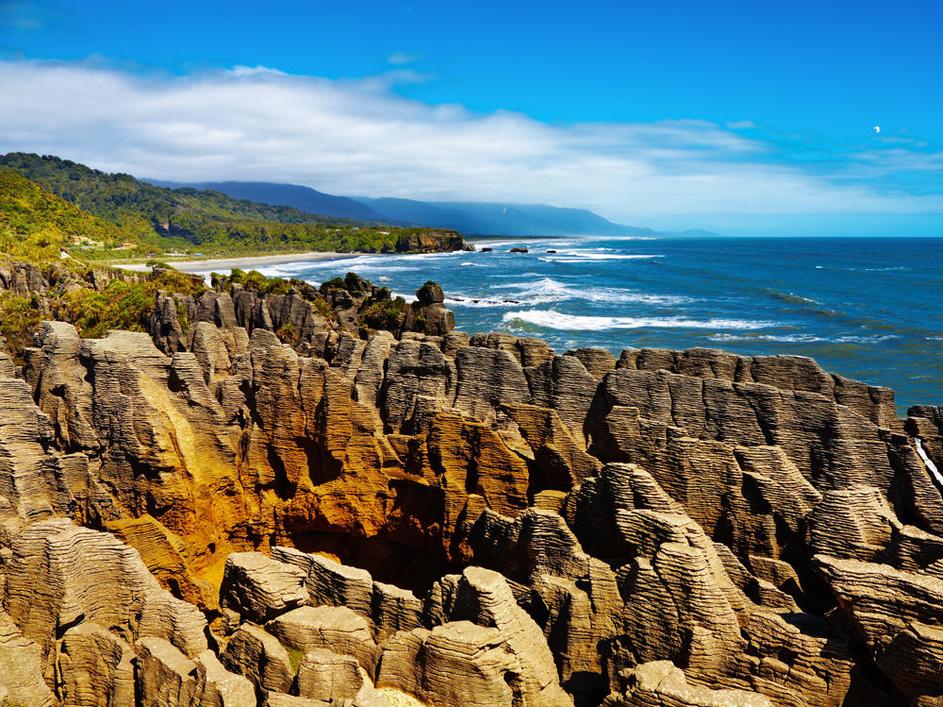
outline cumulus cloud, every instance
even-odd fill
[[[475,114],[458,105],[431,105],[398,96],[396,83],[423,78],[406,70],[353,81],[289,75],[266,67],[244,67],[180,77],[146,76],[86,64],[13,61],[0,64],[0,151],[23,150],[64,156],[102,169],[161,179],[188,181],[235,179],[300,183],[333,193],[411,198],[535,202],[591,208],[615,220],[632,221],[689,214],[929,213],[943,211],[940,196],[882,192],[865,181],[832,180],[776,161],[771,144],[714,123],[692,120],[649,123],[550,125],[513,112]]]

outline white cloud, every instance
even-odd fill
[[[709,214],[926,213],[943,211],[941,197],[882,193],[866,182],[833,181],[773,162],[772,146],[709,122],[690,120],[635,124],[548,125],[511,111],[477,115],[457,105],[430,105],[396,96],[395,83],[422,79],[408,70],[360,80],[336,80],[288,75],[265,67],[243,67],[182,77],[147,77],[91,65],[33,62],[0,62],[0,151],[21,150],[59,155],[103,169],[162,179],[189,181],[231,179],[294,182],[334,193],[415,198],[534,202],[591,208],[615,220],[644,223],[646,218],[683,224],[686,215]]]

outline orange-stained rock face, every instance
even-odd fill
[[[0,356],[0,548],[4,561],[1,665],[19,665],[15,690],[40,704],[86,694],[97,683],[111,695],[189,705],[205,700],[331,697],[390,703],[450,704],[473,688],[480,699],[522,703],[696,704],[858,704],[876,696],[886,702],[937,698],[943,666],[943,497],[928,463],[940,463],[943,417],[937,408],[914,408],[907,422],[896,420],[891,392],[828,375],[807,358],[745,358],[716,351],[627,350],[618,361],[608,352],[582,350],[558,356],[542,342],[508,336],[374,332],[365,340],[337,326],[326,328],[293,296],[207,293],[192,303],[192,321],[184,328],[166,297],[150,334],[114,331],[101,340],[82,340],[70,324],[46,322],[26,354],[22,377]],[[273,333],[286,320],[297,324],[291,344]],[[213,640],[208,642],[197,606],[209,612]]]

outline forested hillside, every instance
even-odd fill
[[[233,198],[212,190],[170,189],[149,184],[126,174],[109,174],[62,158],[24,153],[10,153],[0,157],[0,164],[33,181],[54,194],[118,228],[124,241],[146,243],[154,254],[169,251],[239,254],[306,250],[352,252],[386,252],[455,250],[463,245],[458,233],[420,228],[407,228],[334,220],[288,207],[272,206]]]

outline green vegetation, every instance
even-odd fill
[[[400,297],[392,298],[390,290],[384,287],[379,289],[361,311],[361,320],[372,329],[383,329],[395,331],[402,325],[408,306],[404,298]]]
[[[276,335],[281,342],[291,344],[295,343],[295,329],[292,322],[288,321],[281,325],[275,332]]]
[[[24,348],[32,345],[32,335],[43,319],[56,319],[73,323],[82,337],[89,338],[103,337],[111,328],[146,332],[160,291],[179,293],[185,295],[197,295],[206,288],[201,279],[173,270],[155,270],[152,274],[112,280],[102,289],[96,289],[88,278],[91,272],[66,269],[60,264],[50,265],[49,280],[68,281],[68,287],[50,287],[41,298],[35,295],[18,295],[11,291],[0,290],[0,335],[4,339],[7,350],[19,359]]]
[[[418,299],[421,303],[428,304],[442,301],[444,297],[442,287],[437,282],[429,280],[424,283],[416,293]]]
[[[76,289],[60,297],[52,307],[56,318],[73,323],[84,338],[98,338],[103,336],[111,329],[120,329],[132,331],[146,331],[155,306],[158,292],[163,291],[188,295],[197,295],[206,288],[200,279],[172,270],[156,270],[149,278],[139,281],[112,280],[102,291],[89,288]]]
[[[317,293],[314,287],[302,280],[295,278],[268,277],[255,270],[245,271],[234,267],[228,275],[211,272],[211,282],[214,288],[221,289],[229,289],[234,285],[240,285],[244,290],[265,294],[287,294],[294,290],[299,292],[309,300]]]
[[[119,249],[126,257],[143,254],[144,249],[139,241],[129,241],[117,226],[84,211],[9,169],[0,168],[0,251],[14,256],[25,257],[35,262],[58,260],[62,250],[80,252],[84,259],[93,260],[108,257]]]
[[[0,166],[16,172],[83,210],[89,223],[98,227],[89,237],[112,251],[112,257],[140,257],[140,252],[128,253],[116,252],[116,243],[134,244],[141,251],[155,253],[175,252],[210,255],[223,254],[229,255],[284,251],[399,252],[418,250],[451,250],[462,247],[462,238],[453,232],[349,222],[335,222],[288,207],[272,206],[232,198],[218,192],[189,189],[170,189],[148,184],[126,174],[108,174],[61,158],[23,153],[10,153],[0,157]]]
[[[321,284],[321,291],[327,293],[336,290],[347,290],[345,279],[340,277],[335,277],[326,281]]]
[[[8,350],[15,354],[19,354],[24,348],[32,345],[33,333],[44,317],[42,307],[35,296],[20,296],[8,291],[0,291],[0,334],[5,342]]]
[[[0,255],[37,264],[50,286],[40,297],[0,290],[0,333],[6,348],[17,357],[31,344],[33,331],[45,317],[73,322],[83,337],[101,337],[110,329],[147,330],[159,290],[193,296],[205,287],[202,280],[171,269],[165,259],[174,254],[232,255],[279,251],[323,250],[381,252],[452,250],[464,244],[456,232],[331,221],[296,210],[233,199],[218,192],[156,187],[125,174],[108,174],[60,158],[21,153],[0,155]],[[222,289],[237,286],[266,295],[301,294],[324,318],[335,318],[330,297],[342,289],[354,297],[365,328],[398,330],[409,309],[404,300],[352,273],[317,288],[300,280],[264,277],[259,272],[235,270],[229,276],[213,275],[213,286]],[[144,259],[154,269],[150,275],[109,274],[93,270],[94,262]],[[293,341],[299,334],[287,323],[276,332],[285,341]],[[189,317],[185,307],[178,306],[179,321],[185,326]]]

